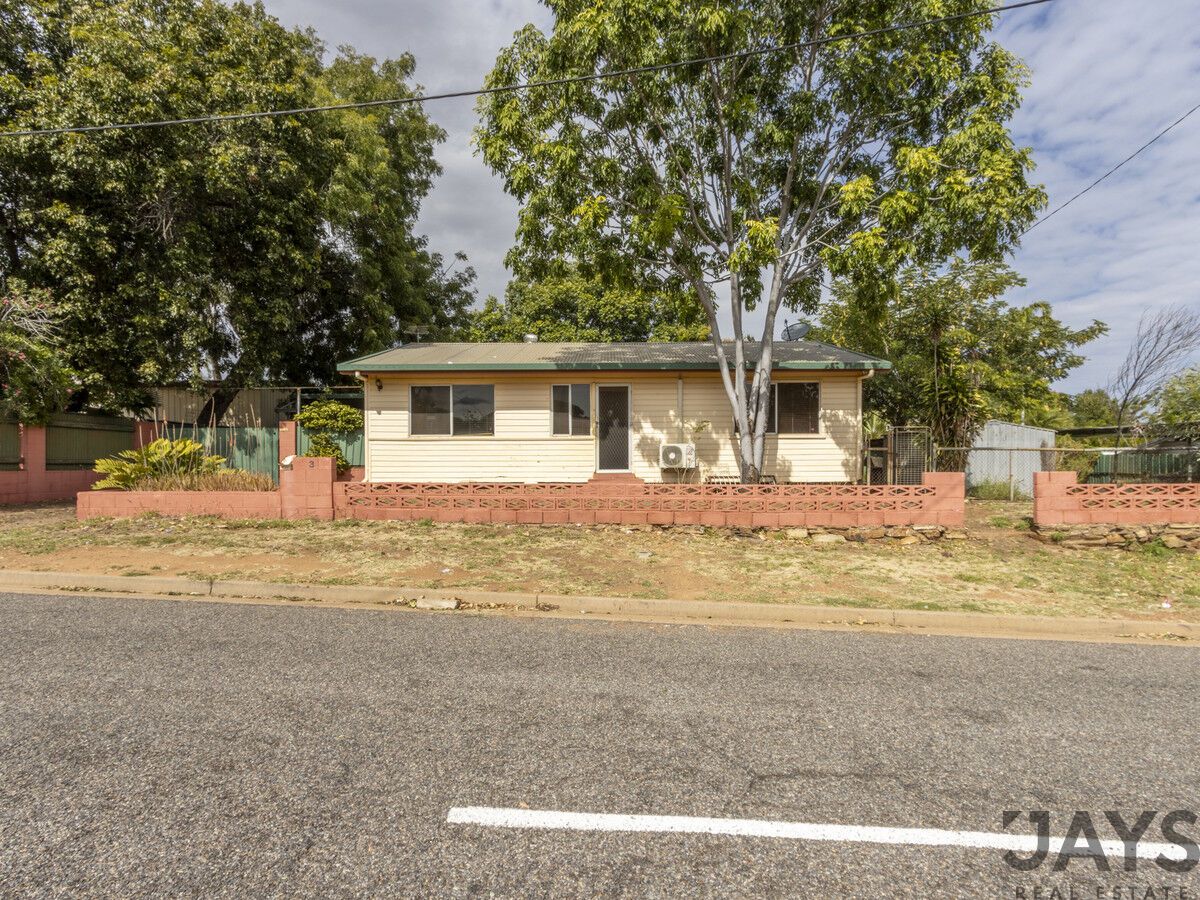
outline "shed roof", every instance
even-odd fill
[[[411,343],[340,363],[338,369],[343,372],[566,370],[679,370],[716,371],[718,366],[715,348],[711,342],[655,343],[651,342],[591,343]],[[888,361],[813,340],[778,341],[773,344],[773,368],[783,370],[871,370],[892,368]],[[749,363],[758,362],[759,344],[747,342],[745,346]],[[727,357],[733,358],[733,343],[727,342]]]

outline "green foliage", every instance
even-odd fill
[[[962,252],[974,259],[1000,259],[1045,202],[1044,191],[1029,183],[1030,152],[1014,145],[1006,126],[1019,102],[1026,71],[1017,58],[986,38],[993,19],[985,15],[789,52],[768,53],[602,81],[550,85],[556,79],[742,52],[984,8],[982,0],[849,0],[838,5],[799,0],[654,0],[599,4],[546,0],[555,21],[548,34],[527,25],[500,54],[486,84],[540,81],[541,87],[481,97],[477,147],[522,206],[510,265],[520,278],[537,280],[569,264],[585,277],[683,294],[703,308],[715,342],[721,318],[731,321],[738,365],[745,344],[741,312],[764,306],[764,339],[771,341],[780,308],[813,311],[830,274],[854,284],[860,296],[886,293],[906,265],[935,263]],[[741,370],[726,384],[735,419],[740,423],[743,477],[753,479],[761,465],[766,391],[743,392]]]
[[[330,457],[335,459],[338,472],[346,472],[351,467],[335,438],[363,429],[363,415],[361,411],[335,400],[319,400],[305,406],[295,417],[296,422],[310,432],[308,448],[304,455],[308,457]]]
[[[119,488],[125,490],[138,489],[139,483],[152,479],[185,476],[213,475],[223,470],[226,461],[222,456],[207,455],[202,444],[190,439],[173,439],[159,438],[140,448],[123,451],[112,457],[95,461],[94,471],[106,477],[93,484],[93,489]]]
[[[1118,416],[1118,402],[1104,389],[1087,389],[1069,398],[1068,402],[1073,424],[1079,427],[1087,427],[1112,426],[1117,424]]]
[[[1077,348],[1107,331],[1102,322],[1072,330],[1055,319],[1047,302],[1012,308],[1000,296],[1025,282],[1006,265],[955,260],[946,268],[911,268],[901,274],[897,288],[885,294],[865,293],[849,279],[839,279],[821,311],[821,327],[815,331],[826,340],[892,360],[895,372],[867,383],[868,402],[894,424],[917,423],[931,425],[935,442],[942,446],[967,447],[989,417],[1052,426],[1068,421],[1063,397],[1050,386],[1084,361]]]
[[[1200,441],[1200,366],[1183,372],[1168,380],[1158,392],[1155,409],[1150,418],[1151,431],[1157,436],[1180,440]]]
[[[598,278],[586,279],[575,274],[534,281],[515,279],[508,285],[503,303],[491,296],[482,309],[473,314],[466,336],[471,341],[521,341],[526,334],[535,334],[543,341],[590,341],[703,340],[708,337],[709,329],[699,308],[682,296],[603,286]]]
[[[77,135],[9,139],[0,143],[0,271],[51,290],[60,313],[62,346],[92,399],[114,406],[138,404],[147,385],[215,377],[234,388],[270,379],[291,383],[331,379],[338,359],[391,346],[408,323],[452,329],[471,300],[471,270],[453,272],[414,229],[420,203],[439,171],[432,149],[445,135],[416,104],[344,112]],[[288,31],[258,5],[201,0],[62,3],[52,0],[0,0],[5,39],[0,54],[0,129],[132,121],[412,96],[413,57],[379,61],[344,48],[326,64],[324,47],[312,32]]]
[[[26,424],[40,424],[65,407],[71,388],[71,374],[57,346],[56,322],[48,294],[44,291],[26,290],[22,284],[14,280],[0,294],[0,420],[13,419]]]
[[[978,500],[990,501],[1009,500],[1019,500],[1023,501],[1032,499],[1018,489],[1014,490],[1010,493],[1010,485],[1003,481],[988,481],[975,484],[968,491],[968,496]]]
[[[363,428],[363,415],[361,411],[353,407],[335,400],[319,400],[305,405],[295,417],[295,421],[307,430],[314,433],[347,434]]]

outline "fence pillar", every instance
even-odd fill
[[[321,520],[332,520],[334,516],[334,483],[336,476],[335,461],[330,458],[305,458],[294,460],[290,467],[280,468],[280,496],[282,517],[286,519],[311,518]]]
[[[278,427],[278,453],[280,463],[289,456],[295,456],[297,452],[297,424],[291,420],[280,420]]]

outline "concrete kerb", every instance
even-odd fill
[[[418,598],[460,600],[468,612],[494,612],[570,618],[857,631],[862,630],[905,634],[1105,642],[1170,644],[1194,647],[1200,638],[1200,627],[1187,622],[1054,617],[750,603],[734,601],[699,601],[347,585],[323,585],[45,572],[0,571],[0,591],[140,596],[237,602],[298,602],[351,608],[364,605],[405,608]]]

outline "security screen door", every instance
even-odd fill
[[[627,471],[630,467],[629,429],[630,421],[630,391],[628,386],[602,386],[597,387],[598,471]]]

